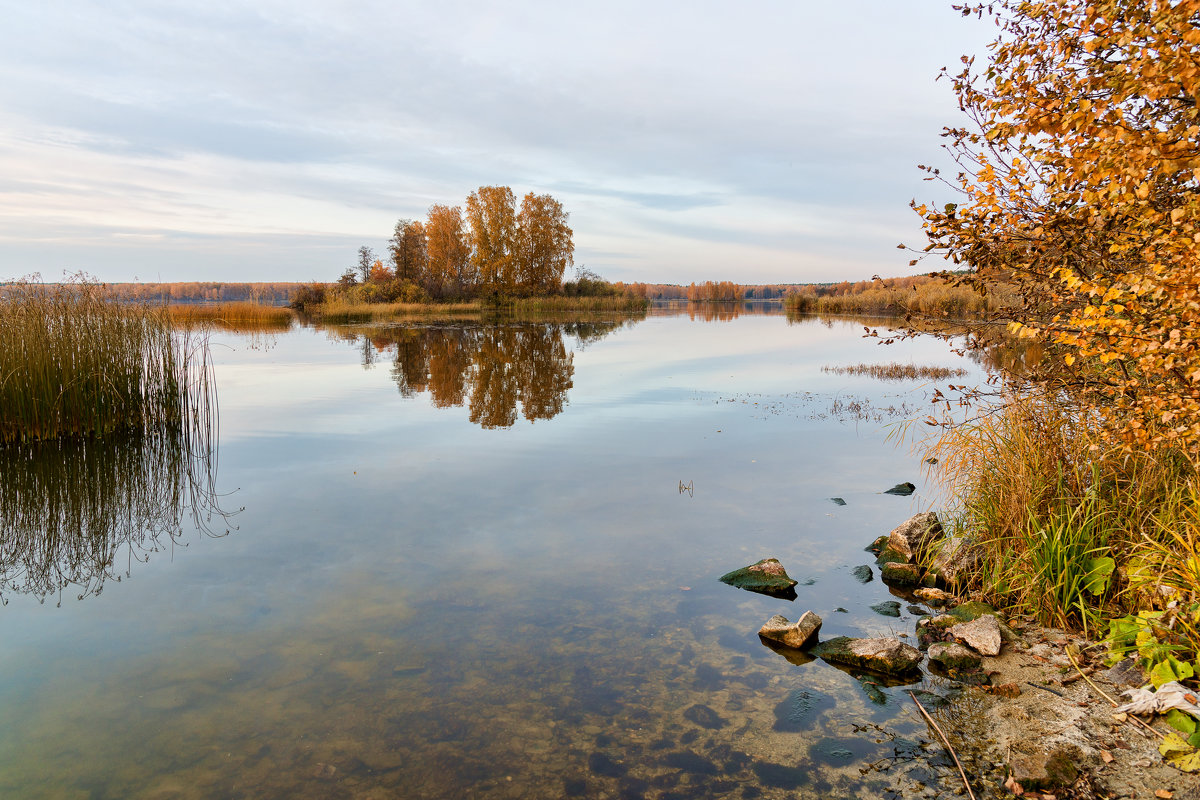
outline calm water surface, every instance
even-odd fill
[[[27,454],[3,464],[4,607],[0,609],[0,794],[6,797],[152,798],[267,797],[889,797],[923,782],[937,795],[942,766],[902,687],[878,688],[822,662],[794,663],[760,644],[756,630],[771,614],[814,610],[825,619],[822,636],[912,633],[914,610],[892,619],[869,609],[891,595],[878,579],[861,586],[849,576],[870,540],[938,501],[914,454],[887,441],[894,420],[924,414],[930,385],[885,383],[822,372],[821,366],[886,361],[972,367],[934,340],[881,347],[861,337],[862,324],[740,315],[705,320],[676,314],[635,322],[302,329],[265,338],[220,334],[213,339],[221,410],[216,485],[230,519],[211,518],[208,533],[154,517],[183,487],[178,459],[93,448],[37,457],[67,463],[61,478]],[[768,556],[778,557],[801,585],[792,603],[719,584],[718,575]],[[91,532],[86,544],[30,542],[41,517]],[[919,485],[908,499],[880,493],[902,480]],[[920,688],[946,694],[948,688],[928,676]]]

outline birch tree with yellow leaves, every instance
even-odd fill
[[[979,285],[1002,283],[1015,288],[1022,302],[1008,313],[1013,333],[1053,343],[1060,354],[1052,369],[1032,377],[1053,389],[1071,391],[1104,419],[1110,432],[1131,448],[1173,443],[1196,455],[1200,442],[1200,0],[1002,0],[993,4],[957,6],[960,13],[993,19],[1001,31],[984,65],[965,57],[962,71],[948,76],[970,124],[945,130],[946,146],[960,168],[953,176],[928,167],[929,179],[948,182],[962,195],[958,202],[940,206],[914,204],[929,237],[928,251],[941,253]]]

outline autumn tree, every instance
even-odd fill
[[[478,279],[471,269],[470,248],[466,237],[461,208],[435,204],[429,208],[425,229],[427,244],[427,279],[429,291],[435,296],[456,295],[473,290]]]
[[[417,283],[425,283],[427,276],[428,263],[426,229],[422,222],[409,219],[401,219],[396,222],[393,237],[388,243],[396,278]]]
[[[983,69],[964,57],[965,68],[951,80],[970,124],[946,130],[947,147],[961,168],[952,178],[929,168],[931,179],[943,178],[962,194],[958,203],[914,206],[923,219],[932,250],[969,269],[969,279],[985,287],[1002,282],[1014,287],[1022,302],[1008,312],[1019,335],[1054,343],[1064,355],[1055,373],[1035,375],[1041,382],[1084,398],[1109,421],[1109,430],[1135,447],[1173,440],[1194,452],[1200,441],[1200,82],[1200,4],[1195,0],[1002,0],[993,4],[959,7],[963,15],[993,16],[1001,32]]]
[[[517,262],[516,281],[520,288],[533,293],[552,293],[560,290],[567,266],[573,265],[573,233],[568,224],[568,216],[560,202],[548,194],[537,195],[531,192],[524,196],[517,218]]]
[[[517,285],[516,263],[517,229],[515,197],[511,189],[505,186],[482,186],[466,198],[465,212],[470,250],[470,262],[481,287],[491,291],[508,292],[514,291]]]

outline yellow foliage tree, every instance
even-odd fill
[[[1022,302],[1009,313],[1015,333],[1056,343],[1062,355],[1053,372],[1034,376],[1054,388],[1074,391],[1105,417],[1108,429],[1134,448],[1172,441],[1195,453],[1200,436],[1200,0],[1002,0],[996,3],[957,7],[965,15],[994,18],[1001,31],[981,72],[970,58],[951,80],[971,125],[946,129],[947,146],[962,171],[950,178],[929,167],[930,179],[943,179],[962,193],[962,201],[938,207],[915,204],[933,249],[969,269],[969,280],[984,284],[1005,283],[1015,288]]]
[[[515,197],[508,186],[481,186],[466,198],[465,214],[471,251],[470,260],[481,286],[491,291],[510,292],[517,286],[516,259],[517,231]]]
[[[528,292],[547,294],[559,292],[567,265],[572,265],[574,249],[571,229],[568,225],[568,216],[561,203],[549,194],[537,195],[531,192],[524,196],[517,218],[517,277],[520,288]]]
[[[476,277],[470,269],[470,250],[466,239],[461,209],[457,206],[450,207],[436,203],[430,207],[425,225],[427,277],[431,292],[436,296],[457,295],[472,292],[476,284]]]

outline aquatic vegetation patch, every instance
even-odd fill
[[[885,381],[940,380],[967,376],[967,369],[939,366],[904,364],[894,362],[886,364],[861,364],[842,366],[822,366],[821,372],[856,376],[863,375]]]

